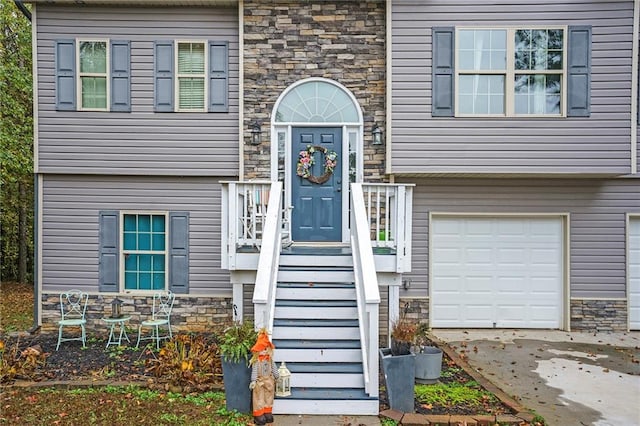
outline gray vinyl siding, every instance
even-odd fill
[[[99,241],[98,226],[99,212],[104,210],[183,211],[189,212],[189,295],[231,296],[229,272],[221,269],[221,186],[216,179],[201,177],[187,177],[179,178],[115,176],[111,177],[45,175],[43,185],[42,220],[42,280],[43,292],[54,292],[72,288],[93,292],[98,292],[98,259]]]
[[[38,65],[38,140],[39,173],[167,175],[237,176],[239,164],[238,133],[238,23],[237,8],[155,7],[140,8],[126,7],[62,7],[38,4],[36,9]],[[131,40],[131,113],[55,111],[54,64],[54,40],[87,37]],[[154,41],[177,39],[229,41],[229,113],[154,113]]]
[[[420,1],[393,1],[392,14],[392,126],[391,168],[394,173],[537,173],[627,174],[630,170],[630,125],[633,1],[541,0],[514,2],[509,0],[485,1],[455,0]],[[511,27],[512,26],[592,25],[591,117],[561,118],[477,118],[431,117],[432,27],[479,26]]]
[[[570,226],[570,275],[571,297],[594,298],[625,297],[625,219],[627,213],[640,213],[640,177],[605,180],[584,179],[580,180],[472,179],[441,179],[417,180],[414,191],[412,271],[408,276],[412,281],[410,292],[401,291],[401,296],[426,296],[428,287],[428,243],[429,213],[548,213],[569,214]]]

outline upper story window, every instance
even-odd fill
[[[462,28],[457,31],[456,87],[457,91],[456,115],[507,116],[561,116],[565,114],[563,104],[566,77],[565,58],[565,28],[539,29],[528,28],[512,29],[466,29]]]
[[[131,76],[130,41],[115,39],[90,40],[86,39],[64,39],[55,41],[54,59],[55,65],[55,105],[57,111],[98,111],[131,112]]]
[[[541,28],[523,27],[504,28],[434,27],[432,31],[432,65],[431,112],[434,117],[587,117],[591,114],[591,25]]]
[[[154,112],[229,112],[229,43],[225,41],[213,41],[168,40],[154,42]]]
[[[176,42],[177,74],[177,82],[176,89],[177,107],[178,111],[205,111],[206,87],[205,64],[207,62],[206,57],[205,42]]]
[[[79,71],[78,76],[78,99],[79,109],[84,110],[107,110],[109,103],[108,95],[109,91],[109,70],[107,64],[109,63],[108,46],[108,41],[87,41],[79,40],[77,44],[78,52]]]

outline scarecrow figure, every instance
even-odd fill
[[[273,356],[273,351],[275,347],[269,339],[266,329],[261,329],[258,335],[258,338],[255,344],[251,349],[253,355],[250,363],[252,367],[251,382],[249,387],[252,389],[253,413],[254,420],[256,425],[263,425],[274,422],[272,410],[275,392],[275,382],[278,377],[278,371]]]

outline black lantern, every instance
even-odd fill
[[[259,145],[261,142],[261,126],[259,122],[256,121],[251,124],[251,140],[250,140],[252,145]]]
[[[121,317],[122,315],[121,311],[121,307],[123,303],[124,302],[116,297],[112,302],[111,305],[112,314],[111,312],[111,318],[116,319]]]
[[[374,123],[374,126],[372,130],[373,144],[374,145],[382,145],[383,141],[383,136],[382,131],[378,125]]]

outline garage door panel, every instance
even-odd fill
[[[561,326],[562,287],[563,277],[562,219],[557,217],[519,217],[515,218],[469,217],[446,218],[435,216],[432,222],[432,280],[431,287],[433,327],[491,327],[495,327],[557,328]]]

